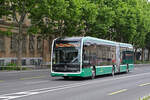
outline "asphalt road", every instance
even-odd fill
[[[115,75],[114,77],[110,75],[100,76],[93,80],[86,78],[88,79],[75,79],[65,80],[61,77],[53,78],[50,77],[50,70],[40,70],[16,72],[0,72],[0,100],[139,100],[139,98],[150,94],[150,66],[144,66],[140,65],[142,66],[137,67],[132,71],[127,74],[125,73]]]

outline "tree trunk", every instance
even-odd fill
[[[20,24],[19,27],[18,40],[18,46],[17,59],[17,66],[20,67],[21,67],[22,63],[21,64],[22,60],[21,62],[22,54],[22,24]],[[21,69],[22,71],[22,68]]]
[[[44,42],[44,38],[42,38],[42,43],[43,41],[42,46],[42,65],[44,62],[44,55],[45,51],[44,53],[44,47],[45,43]]]
[[[49,36],[48,43],[49,41],[49,50],[50,60],[51,62],[51,54],[52,50],[51,52],[52,48],[52,43],[54,38],[55,40],[55,37],[53,36]]]
[[[136,62],[137,58],[136,56],[137,52],[137,48],[135,48],[134,57],[134,62]]]
[[[150,61],[150,48],[148,48],[148,61]]]
[[[52,37],[50,35],[48,41],[49,45],[49,49],[50,61],[51,59],[51,55],[52,43]]]
[[[144,59],[144,48],[142,48],[142,59],[141,59],[143,63]]]

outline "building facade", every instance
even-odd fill
[[[49,46],[50,46],[47,40],[42,39],[39,35],[30,35],[26,34],[26,29],[30,24],[30,22],[26,17],[25,22],[25,23],[23,27],[24,31],[22,42],[22,64],[23,66],[30,65],[38,65],[45,64],[50,62],[50,51]],[[0,37],[0,66],[12,64],[16,64],[17,60],[17,41],[18,28],[17,26],[11,18],[11,20],[7,20],[9,19],[5,17],[1,17],[0,20],[0,32],[1,30]],[[3,32],[5,32],[9,29],[14,34],[10,35],[4,35]],[[13,23],[13,27],[10,29],[10,28],[12,25]]]

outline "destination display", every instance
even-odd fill
[[[78,43],[56,43],[56,48],[61,47],[79,47],[81,45]]]

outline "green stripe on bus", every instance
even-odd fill
[[[100,75],[113,73],[112,72],[112,67],[107,66],[109,67],[104,66],[106,67],[97,67],[96,70],[96,75]]]

